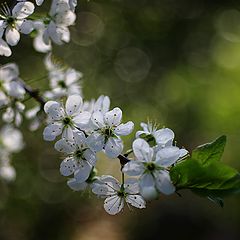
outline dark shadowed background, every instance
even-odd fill
[[[158,0],[90,0],[81,0],[78,5],[76,26],[71,27],[71,43],[60,47],[54,46],[54,54],[65,63],[84,73],[83,91],[86,99],[94,98],[102,94],[110,95],[112,106],[120,106],[124,112],[124,120],[133,120],[137,131],[141,121],[152,120],[175,131],[177,144],[191,150],[198,145],[210,141],[223,134],[227,134],[228,140],[223,161],[240,170],[240,1],[228,1]],[[25,138],[26,148],[19,154],[14,155],[13,163],[17,171],[17,180],[10,184],[0,183],[0,240],[93,240],[97,239],[116,240],[186,239],[205,240],[240,240],[240,197],[236,196],[226,199],[224,209],[205,199],[199,197],[188,191],[182,193],[182,197],[173,195],[168,197],[160,196],[159,200],[149,203],[146,210],[125,210],[123,214],[113,217],[106,214],[103,209],[103,201],[88,193],[74,193],[66,185],[66,179],[59,174],[60,155],[53,148],[53,143],[44,142],[42,138],[43,128],[34,133],[28,131],[28,123],[26,122],[21,128]],[[48,78],[37,81],[33,80],[47,75],[43,62],[44,54],[34,52],[31,38],[22,35],[19,45],[13,48],[13,55],[9,58],[0,57],[0,63],[15,62],[19,64],[22,78],[41,91],[47,90]],[[119,176],[117,160],[102,159],[103,163],[99,165],[100,173],[108,173],[115,172]],[[43,12],[48,9],[50,1],[46,0],[44,4],[38,11]],[[126,139],[126,148],[130,147],[133,134]],[[29,106],[34,103],[28,101]]]

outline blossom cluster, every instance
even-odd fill
[[[171,167],[188,154],[187,150],[176,146],[174,140],[175,136],[172,130],[166,127],[158,129],[153,123],[141,123],[142,130],[137,131],[133,140],[132,147],[124,153],[124,146],[123,137],[132,134],[135,125],[132,121],[122,122],[122,110],[118,107],[110,108],[110,97],[102,95],[95,100],[86,101],[83,96],[81,84],[83,73],[64,65],[54,57],[51,51],[53,43],[60,45],[70,41],[70,35],[69,26],[73,25],[76,18],[75,11],[77,0],[53,0],[49,13],[45,16],[35,19],[35,5],[29,1],[19,0],[11,10],[5,3],[0,17],[0,55],[11,56],[10,46],[14,46],[20,41],[20,33],[34,35],[34,46],[36,50],[47,54],[44,61],[49,82],[49,89],[40,95],[38,91],[33,91],[20,76],[18,66],[13,62],[0,67],[0,106],[3,111],[2,118],[6,124],[0,131],[0,177],[6,180],[11,180],[15,178],[15,171],[11,164],[11,155],[21,150],[24,146],[21,133],[19,128],[24,118],[30,119],[30,130],[37,130],[43,122],[47,125],[43,131],[43,137],[45,141],[55,141],[54,148],[65,156],[59,167],[62,176],[68,177],[67,184],[73,191],[82,191],[88,188],[97,196],[104,199],[104,209],[111,215],[121,212],[125,204],[141,209],[146,207],[146,202],[156,198],[161,194],[173,194],[176,190],[169,173]],[[97,163],[102,159],[98,157],[101,152],[114,161],[119,161],[119,167],[122,178],[120,182],[112,176],[108,175],[97,176]],[[38,103],[32,108],[25,110],[24,102],[30,97]],[[44,0],[35,0],[38,7],[43,4]]]
[[[25,0],[18,0],[15,5],[12,9],[5,3],[1,5],[0,22],[0,55],[8,57],[11,56],[12,52],[11,47],[17,45],[20,40],[20,34],[30,35],[34,37],[33,45],[36,51],[45,53],[51,51],[52,47],[52,43],[60,45],[64,43],[68,43],[70,40],[70,35],[69,26],[73,25],[76,18],[75,9],[77,5],[77,0],[52,0],[51,6],[49,12],[45,15],[39,17],[39,14],[35,14],[36,7],[32,2]],[[36,0],[36,5],[39,6],[43,4],[44,0]]]

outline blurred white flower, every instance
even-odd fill
[[[22,118],[22,114],[25,108],[25,105],[22,103],[18,101],[14,101],[12,104],[12,106],[7,108],[5,112],[3,113],[2,118],[4,122],[9,123],[13,123],[17,126],[20,126],[22,122],[23,116]]]
[[[145,208],[146,203],[142,196],[139,195],[139,190],[138,183],[136,180],[132,179],[128,179],[124,184],[120,184],[114,177],[110,176],[101,176],[94,184],[92,191],[97,195],[101,197],[106,198],[104,202],[104,208],[106,212],[112,215],[114,215],[120,212],[124,207],[124,202],[128,203],[133,206],[137,208]]]
[[[70,32],[68,28],[70,26],[74,24],[76,17],[75,13],[70,9],[69,5],[68,0],[53,0],[49,14],[49,18],[44,19],[45,27],[43,35],[43,40],[46,45],[50,45],[50,41],[52,41],[57,44],[60,45],[66,42],[66,43],[70,41]]]
[[[0,106],[6,105],[10,103],[11,101],[10,97],[17,99],[23,99],[25,92],[25,91],[20,82],[21,80],[19,77],[19,71],[18,66],[14,63],[9,63],[0,67]]]
[[[13,153],[18,152],[22,150],[24,146],[22,133],[17,129],[14,128],[10,125],[5,125],[0,131],[0,153],[3,149],[10,153]]]
[[[122,112],[120,108],[114,108],[114,109],[105,113],[98,111],[94,112],[91,119],[95,129],[91,135],[87,139],[88,145],[97,152],[104,149],[105,152],[108,157],[113,158],[117,157],[121,153],[123,149],[123,143],[120,136],[124,136],[128,135],[133,131],[134,125],[132,121],[130,121],[124,124],[121,124],[122,116]]]

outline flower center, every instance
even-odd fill
[[[63,120],[64,125],[70,125],[71,121],[71,118],[69,117],[65,117]]]
[[[156,168],[155,164],[152,162],[151,162],[147,164],[147,169],[151,172],[155,170]]]
[[[104,135],[105,133],[106,137],[110,137],[114,135],[113,132],[114,131],[110,128],[106,128],[104,131]]]
[[[78,150],[75,152],[75,156],[78,158],[81,158],[82,160],[83,155],[83,151],[82,150]]]
[[[14,17],[10,16],[9,17],[8,16],[6,20],[8,24],[9,25],[11,26],[14,27],[15,21]]]
[[[124,191],[120,191],[122,190],[118,191],[117,195],[120,197],[124,197],[125,195]]]
[[[62,80],[58,82],[58,85],[62,88],[66,88],[67,87],[64,80]]]

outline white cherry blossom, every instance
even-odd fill
[[[100,151],[104,149],[106,155],[111,158],[115,158],[122,152],[123,148],[123,143],[120,136],[124,136],[128,135],[133,131],[134,125],[132,121],[125,123],[126,124],[121,123],[122,117],[122,112],[120,108],[115,108],[112,110],[104,113],[97,111],[92,114],[92,122],[95,128],[93,132],[87,139],[89,145],[96,151]]]
[[[22,118],[22,114],[25,109],[25,105],[22,103],[18,101],[14,101],[12,104],[12,106],[7,108],[5,112],[3,113],[2,118],[4,122],[9,123],[13,123],[17,126],[20,126],[22,122],[23,116]]]
[[[3,20],[0,20],[0,55],[9,56],[11,55],[11,50],[9,46],[7,45],[13,46],[17,45],[20,39],[20,33],[27,34],[29,34],[33,29],[33,25],[31,20],[27,20],[27,17],[31,15],[34,11],[34,4],[28,1],[21,1],[16,4],[12,10],[5,4],[2,5],[2,13],[4,14],[0,14],[0,18]],[[3,40],[3,36],[5,36],[5,41]]]
[[[140,176],[140,180],[141,194],[144,195],[144,192],[147,193],[147,188],[152,188],[153,186],[160,192],[167,195],[171,194],[175,192],[175,188],[171,181],[168,169],[172,165],[178,160],[186,154],[186,150],[179,149],[178,147],[172,146],[167,147],[160,149],[156,154],[154,151],[145,140],[138,138],[133,143],[133,150],[136,160],[129,161],[123,168],[123,172],[130,176]]]
[[[88,178],[93,167],[95,166],[96,162],[96,153],[91,150],[87,145],[86,143],[86,139],[83,132],[74,132],[73,135],[73,141],[70,141],[64,138],[56,142],[55,147],[56,151],[62,152],[66,154],[66,157],[62,162],[60,166],[60,171],[63,176],[69,176],[73,174],[74,174],[74,178],[78,183],[82,183],[86,181]]]
[[[75,13],[70,9],[69,5],[68,0],[53,0],[49,14],[49,17],[45,19],[45,27],[43,35],[43,40],[47,46],[48,44],[49,46],[50,41],[52,41],[57,44],[60,45],[64,43],[68,43],[70,40],[70,32],[68,28],[70,26],[74,24],[76,17]]]
[[[44,105],[44,110],[47,114],[50,122],[48,126],[44,130],[43,136],[46,141],[52,141],[58,136],[62,134],[62,137],[69,140],[73,139],[73,131],[79,129],[84,130],[88,125],[91,116],[90,112],[82,111],[82,106],[83,102],[81,96],[77,95],[70,95],[67,99],[65,106],[65,110],[61,103],[54,101],[49,101]]]
[[[92,191],[97,195],[100,197],[106,198],[104,202],[104,208],[106,212],[112,215],[114,215],[120,212],[124,207],[125,202],[128,204],[137,208],[145,208],[146,203],[142,196],[139,195],[139,190],[138,183],[136,180],[132,179],[128,179],[124,184],[120,184],[114,177],[110,176],[102,176],[94,184]]]
[[[6,105],[11,102],[10,101],[10,97],[17,99],[23,99],[25,92],[25,91],[20,82],[21,81],[22,81],[19,77],[19,70],[17,65],[13,63],[9,63],[2,66],[0,66],[0,106]]]

